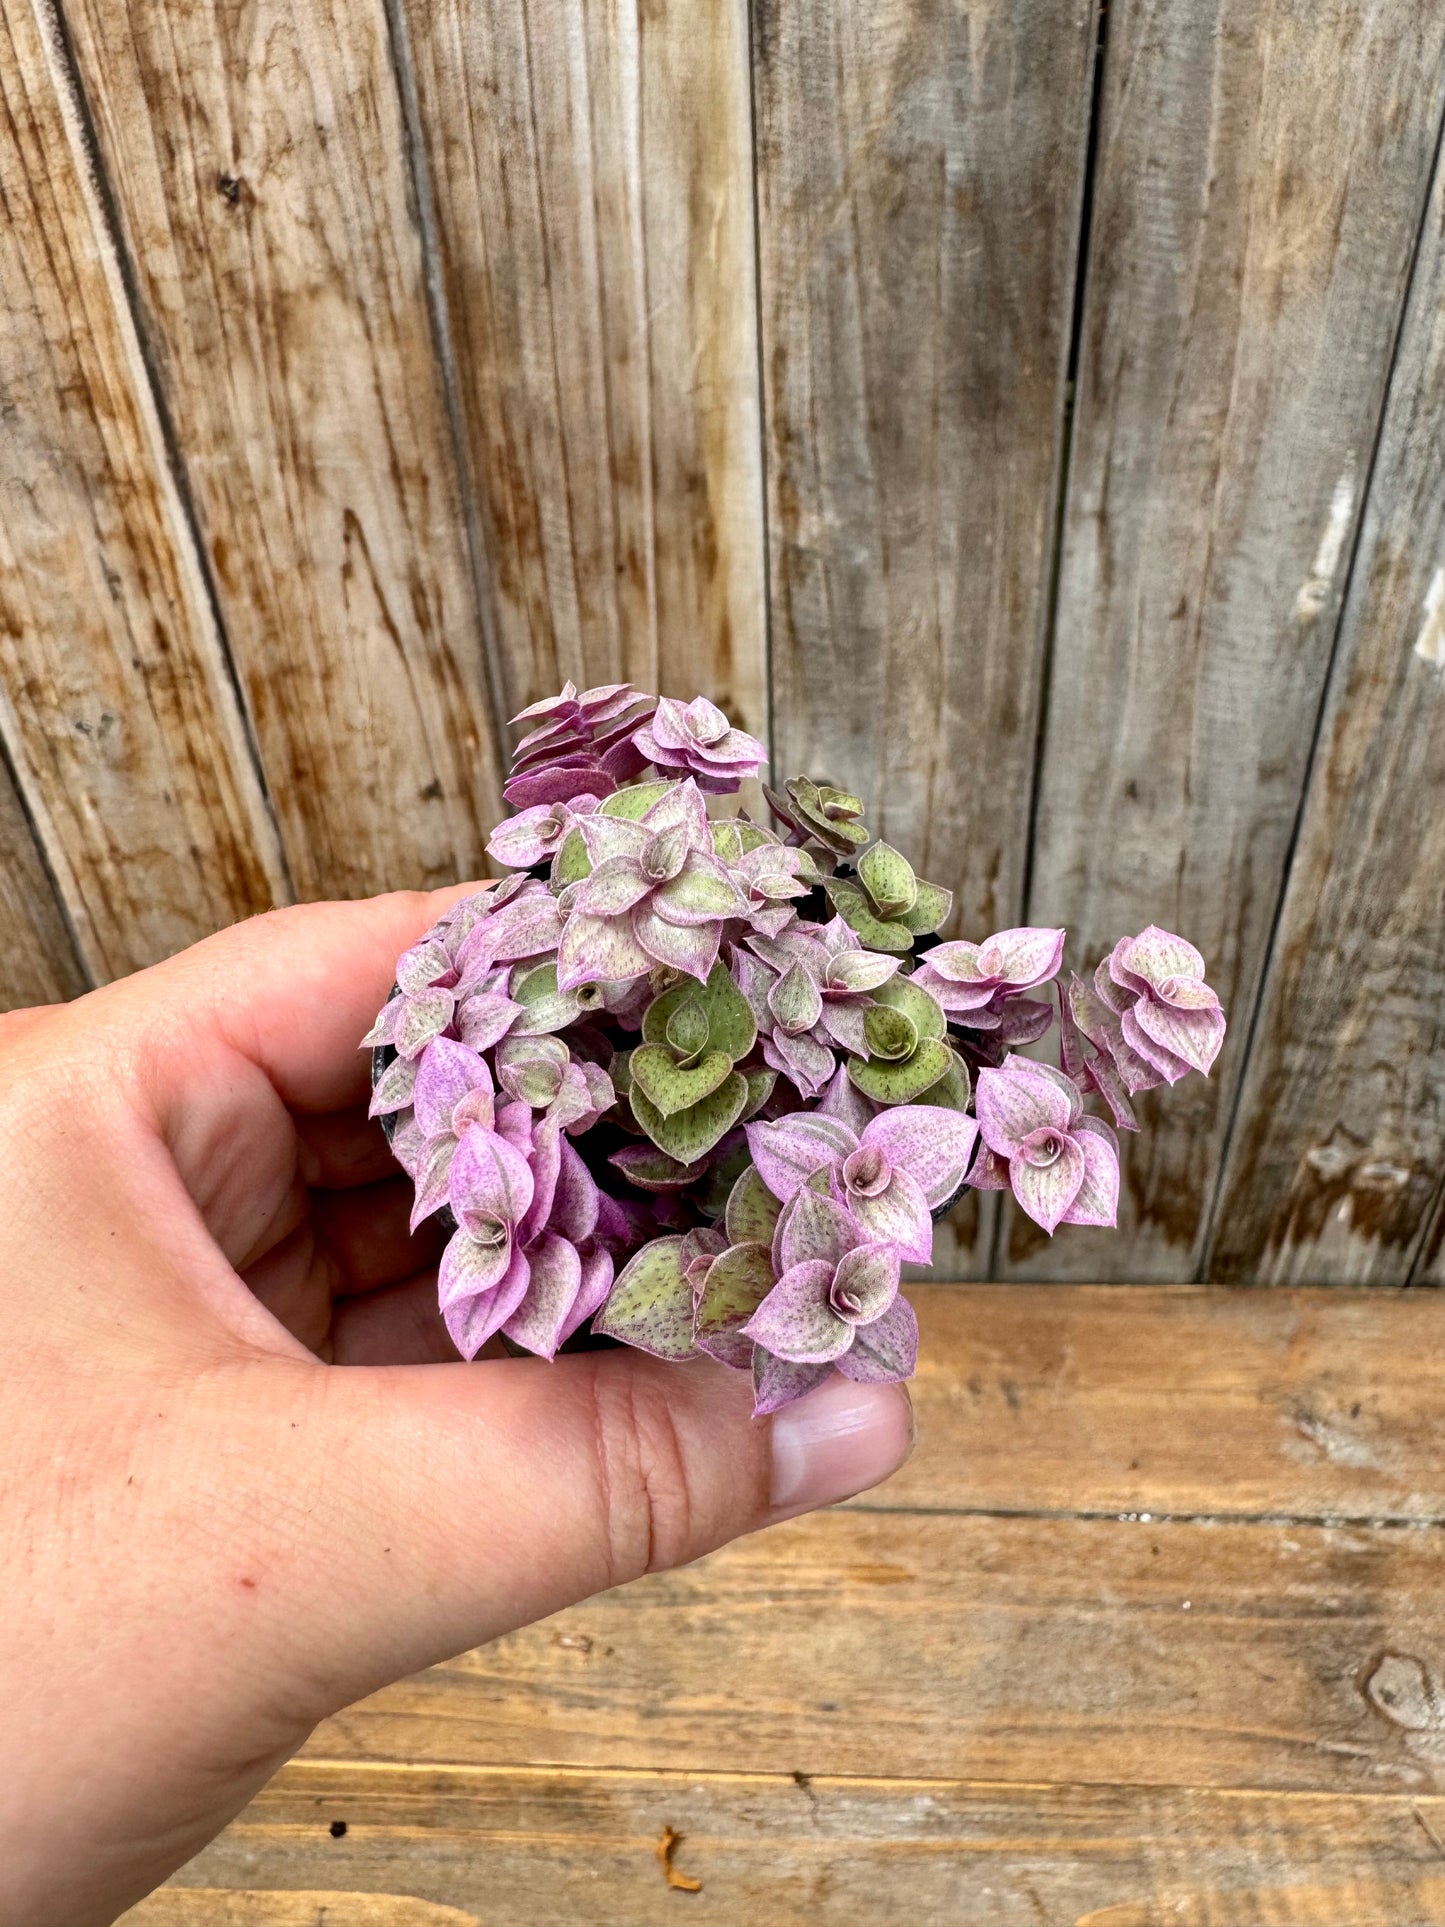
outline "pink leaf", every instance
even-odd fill
[[[835,1266],[824,1260],[803,1261],[785,1271],[742,1330],[775,1356],[799,1363],[825,1363],[836,1359],[852,1342],[852,1327],[832,1310],[828,1296]]]
[[[796,1192],[780,1217],[774,1239],[774,1266],[780,1275],[798,1264],[816,1260],[835,1266],[844,1254],[860,1242],[857,1228],[849,1213],[833,1199],[805,1186]]]
[[[889,1162],[905,1171],[918,1184],[930,1210],[950,1198],[960,1185],[977,1137],[978,1128],[973,1118],[943,1107],[925,1104],[893,1107],[882,1112],[868,1124],[862,1135],[862,1143],[882,1150]]]
[[[631,928],[636,941],[648,959],[669,965],[705,983],[718,954],[722,931],[722,922],[683,925],[663,920],[648,903],[637,907],[631,914]]]
[[[577,1250],[567,1239],[549,1232],[526,1252],[531,1274],[528,1291],[501,1328],[506,1336],[536,1354],[547,1359],[553,1358],[582,1283],[582,1266]]]
[[[1046,1164],[1031,1163],[1021,1156],[1010,1160],[1010,1181],[1014,1196],[1027,1215],[1052,1234],[1082,1186],[1086,1167],[1084,1151],[1074,1138],[1065,1138],[1054,1160]]]
[[[853,1346],[837,1360],[837,1370],[848,1378],[863,1383],[899,1382],[912,1376],[916,1366],[918,1335],[916,1316],[909,1302],[900,1296],[895,1298],[882,1317],[871,1324],[855,1329]]]
[[[471,1296],[458,1296],[443,1307],[443,1317],[453,1342],[463,1358],[472,1359],[482,1347],[504,1324],[526,1293],[530,1278],[528,1259],[519,1251],[514,1251],[508,1269],[500,1281],[490,1289]]]
[[[874,1196],[865,1196],[846,1190],[841,1197],[866,1239],[895,1247],[902,1258],[927,1265],[932,1259],[933,1229],[929,1205],[920,1184],[901,1167],[895,1167],[887,1186]]]
[[[840,1161],[857,1148],[858,1139],[848,1126],[817,1114],[794,1113],[775,1123],[753,1122],[744,1127],[754,1165],[768,1190],[784,1203],[790,1201],[814,1173]]]
[[[1117,1141],[1108,1126],[1091,1115],[1078,1119],[1074,1138],[1084,1156],[1086,1170],[1078,1191],[1060,1221],[1075,1224],[1114,1227],[1117,1222],[1117,1207],[1120,1173]]]

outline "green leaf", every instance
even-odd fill
[[[946,1036],[947,1021],[940,1005],[928,992],[915,985],[906,976],[896,975],[872,992],[875,1003],[901,1011],[911,1019],[920,1038],[942,1038]]]
[[[963,1113],[967,1111],[971,1093],[971,1081],[968,1067],[955,1051],[950,1051],[950,1070],[935,1084],[929,1087],[918,1101]]]
[[[917,898],[918,886],[914,871],[904,856],[885,842],[879,841],[860,858],[857,868],[858,876],[876,912],[885,919],[897,918],[912,909]]]
[[[726,1234],[731,1244],[754,1242],[770,1245],[783,1205],[767,1188],[756,1169],[749,1165],[738,1178],[728,1199],[724,1222]]]
[[[904,913],[900,919],[914,935],[930,934],[938,930],[949,915],[953,901],[953,891],[920,879],[917,884],[917,896],[912,908]]]
[[[737,1242],[718,1256],[710,1266],[696,1311],[694,1327],[697,1336],[715,1337],[737,1329],[748,1321],[776,1281],[768,1242]]]
[[[642,1030],[646,1043],[665,1043],[668,1025],[679,1006],[691,998],[699,1002],[708,1020],[708,1049],[724,1051],[734,1064],[747,1055],[756,1040],[756,1022],[746,1000],[735,984],[721,958],[714,965],[705,985],[699,987],[694,980],[686,979],[657,997],[644,1015]]]
[[[563,840],[554,857],[550,877],[551,888],[559,895],[563,888],[588,876],[592,867],[581,832],[574,827]]]
[[[640,820],[646,813],[673,785],[667,781],[654,781],[646,783],[625,786],[612,793],[602,801],[596,814],[631,820]]]
[[[852,1055],[848,1060],[848,1076],[855,1086],[874,1101],[890,1105],[912,1103],[942,1078],[949,1069],[950,1053],[947,1046],[936,1039],[924,1039],[909,1059],[896,1063],[863,1059]]]
[[[666,1041],[668,1048],[674,1052],[680,1064],[686,1067],[698,1059],[707,1048],[709,1036],[709,1026],[706,1014],[696,996],[689,996],[682,1001],[671,1015],[666,1026]]]
[[[736,864],[742,857],[744,848],[738,824],[735,819],[723,819],[711,823],[710,828],[714,853],[727,864]]]
[[[695,1106],[719,1088],[732,1074],[731,1060],[723,1052],[709,1052],[692,1070],[680,1067],[665,1046],[644,1043],[632,1053],[631,1080],[633,1096],[639,1091],[664,1118],[670,1118]]]
[[[653,1143],[680,1162],[693,1163],[705,1155],[736,1123],[746,1103],[749,1090],[745,1077],[733,1071],[717,1089],[689,1108],[666,1117],[635,1084],[629,1095],[634,1118]]]
[[[703,1165],[683,1165],[654,1146],[635,1144],[624,1148],[625,1163],[613,1165],[627,1181],[645,1191],[672,1192],[683,1190],[700,1180],[706,1174]]]
[[[627,1095],[631,1088],[631,1066],[632,1050],[615,1051],[608,1066],[608,1074],[619,1097]]]
[[[885,922],[876,916],[862,888],[848,878],[830,878],[824,880],[824,885],[838,913],[866,946],[876,951],[893,954],[906,954],[912,950],[912,935],[902,922]]]
[[[668,1237],[653,1242],[641,1248],[619,1274],[605,1303],[592,1320],[592,1330],[667,1360],[679,1360],[694,1355],[693,1328],[694,1313],[692,1287],[679,1265],[682,1237]]]
[[[904,1011],[876,1004],[867,1011],[864,1022],[864,1034],[870,1058],[893,1062],[904,1060],[912,1055],[919,1041],[917,1030],[912,1020]]]
[[[755,1068],[744,1072],[749,1088],[749,1096],[741,1121],[747,1121],[757,1114],[772,1094],[776,1084],[778,1073],[770,1068]]]
[[[510,1034],[514,1037],[537,1037],[562,1030],[581,1016],[584,1006],[578,992],[558,992],[555,961],[549,961],[531,969],[517,979],[511,990],[512,998],[524,1006],[523,1015],[515,1020]]]

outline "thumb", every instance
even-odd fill
[[[309,1597],[291,1625],[315,1634],[307,1676],[323,1678],[333,1707],[642,1573],[687,1563],[747,1531],[856,1494],[891,1475],[912,1450],[911,1406],[903,1386],[858,1384],[838,1376],[770,1418],[753,1419],[747,1377],[708,1360],[668,1365],[634,1351],[615,1350],[540,1360],[498,1360],[472,1365],[328,1369],[315,1419],[325,1480],[307,1520]]]

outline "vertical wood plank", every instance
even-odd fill
[[[746,729],[766,734],[768,720],[746,0],[695,8],[674,0],[404,0],[464,415],[508,700],[517,707],[561,685],[623,679],[684,696],[705,689]]]
[[[139,9],[68,0],[75,47],[136,272],[156,363],[184,455],[218,596],[300,894],[355,894],[476,874],[499,796],[481,624],[465,541],[464,511],[426,298],[421,244],[382,0],[160,0]]]
[[[81,993],[87,982],[8,769],[0,762],[0,1011],[60,1001]]]
[[[1220,1278],[1336,1284],[1403,1283],[1435,1209],[1445,1162],[1445,689],[1445,168],[1439,166],[1394,376],[1320,740],[1224,1179],[1209,1266]],[[1421,1276],[1443,1283],[1438,1252],[1427,1240]]]
[[[41,0],[0,0],[0,729],[91,974],[101,979],[137,968],[230,921],[285,898],[287,883],[167,457],[52,14]],[[25,835],[9,887],[34,897],[34,933],[59,975],[40,970],[25,988],[47,996],[75,988],[74,962],[57,943]]]
[[[1068,345],[1091,90],[1094,20],[1092,0],[1009,0],[981,7],[944,0],[755,0],[754,22],[762,337],[766,403],[776,769],[840,779],[869,803],[868,824],[905,850],[925,875],[956,890],[955,931],[977,937],[1019,921],[1051,570]],[[987,1267],[994,1203],[973,1193],[938,1240],[938,1264],[955,1277]]]
[[[1445,64],[1445,14],[1401,0],[1346,6],[1309,0],[1121,0],[1111,9],[1099,159],[1029,919],[1071,927],[1071,962],[1089,967],[1117,936],[1156,921],[1184,932],[1202,949],[1233,1024],[1212,1081],[1193,1080],[1144,1102],[1142,1136],[1128,1144],[1119,1233],[1076,1232],[1052,1245],[1016,1212],[1010,1218],[1001,1275],[1161,1280],[1194,1276],[1282,883],[1434,150]]]

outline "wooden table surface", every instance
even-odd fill
[[[923,1332],[917,1454],[879,1494],[736,1545],[685,1571],[653,1577],[386,1690],[329,1722],[219,1840],[128,1916],[124,1927],[641,1927],[674,1922],[748,1927],[1066,1927],[1408,1927],[1445,1921],[1445,1309],[1434,1292],[937,1285],[913,1288]],[[669,1889],[654,1848],[665,1827],[681,1835],[673,1860],[702,1890]]]

